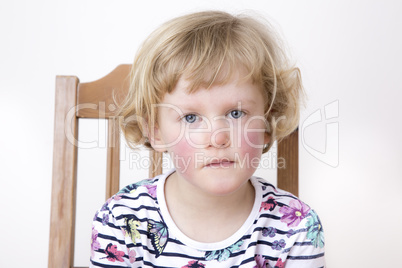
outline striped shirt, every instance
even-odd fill
[[[316,213],[308,206],[291,194],[276,188],[261,178],[254,177],[249,178],[255,189],[255,199],[253,208],[248,218],[239,230],[229,238],[216,243],[202,243],[191,239],[179,230],[170,216],[166,204],[164,193],[164,184],[166,179],[173,171],[165,174],[127,186],[111,198],[97,211],[93,221],[91,251],[91,267],[184,267],[195,268],[202,267],[211,268],[216,267],[285,268],[312,268],[325,267],[323,227]]]

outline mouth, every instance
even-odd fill
[[[208,163],[203,167],[208,168],[227,168],[233,166],[235,162],[227,159],[221,159],[223,160],[218,160]]]

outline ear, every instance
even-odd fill
[[[156,125],[152,128],[154,129],[149,129],[148,136],[149,141],[154,150],[160,152],[165,152],[167,148],[166,149],[165,143],[162,138],[159,127]]]

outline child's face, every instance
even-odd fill
[[[214,86],[207,90],[202,88],[193,93],[189,94],[187,90],[188,81],[180,79],[174,91],[165,95],[162,101],[158,106],[158,125],[155,129],[154,138],[151,137],[151,142],[154,148],[159,151],[167,151],[170,155],[177,172],[178,178],[206,193],[216,196],[223,196],[234,192],[247,182],[258,166],[264,145],[269,142],[269,137],[266,131],[266,123],[264,117],[264,98],[259,87],[249,81],[238,82],[236,76],[228,83],[221,86]]]

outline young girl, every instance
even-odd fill
[[[268,151],[273,141],[282,139],[298,126],[299,104],[302,86],[298,69],[290,66],[272,31],[267,25],[247,16],[235,16],[222,12],[211,11],[192,14],[171,20],[152,33],[139,50],[133,65],[131,89],[121,111],[122,129],[129,144],[134,147],[142,144],[154,150],[168,153],[176,169],[156,177],[130,185],[108,200],[96,214],[93,221],[91,267],[278,267],[313,268],[324,267],[324,239],[320,220],[313,210],[290,193],[277,189],[262,179],[253,176],[262,154]]]

